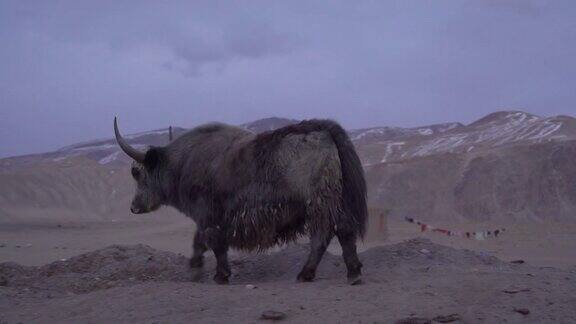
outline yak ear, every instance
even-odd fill
[[[160,166],[165,163],[166,159],[166,152],[161,148],[155,147],[151,147],[146,153],[144,161],[144,166],[149,170],[154,170],[158,168]]]

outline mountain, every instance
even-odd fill
[[[70,158],[83,157],[96,162],[102,165],[125,165],[131,161],[126,155],[122,154],[114,138],[84,142],[71,145],[61,148],[53,152],[38,154],[34,154],[0,159],[0,171],[19,169],[43,163],[62,162]],[[169,141],[168,128],[155,130],[126,135],[125,138],[130,144],[139,149],[145,149],[149,146],[159,146],[166,145]],[[173,134],[175,138],[183,133],[187,130],[186,129],[177,127],[172,127]]]
[[[282,118],[274,117],[270,117],[272,118],[267,118],[258,120],[240,125],[240,127],[244,128],[251,131],[255,133],[260,133],[277,129],[286,126],[300,122],[298,120]]]
[[[450,220],[459,219],[479,221],[499,220],[503,221],[520,220],[539,220],[574,221],[576,214],[576,140],[541,143],[496,148],[477,152],[443,153],[393,162],[380,163],[365,168],[369,185],[369,201],[372,206],[379,206],[389,210],[389,216],[399,218],[408,216],[426,220]]]
[[[576,221],[576,119],[568,116],[542,117],[518,111],[501,111],[486,116],[468,125],[452,122],[412,128],[384,127],[350,130],[349,134],[355,145],[365,169],[369,189],[368,199],[371,207],[386,210],[390,217],[397,218],[408,216],[428,220],[469,220],[478,221],[541,220]],[[124,217],[133,189],[133,184],[127,171],[127,164],[131,161],[118,148],[113,138],[70,145],[54,152],[10,158],[0,160],[0,215],[4,219],[32,215],[50,214],[46,210],[72,217],[109,218]],[[165,145],[168,141],[168,129],[160,129],[125,136],[134,147],[145,148],[151,145]],[[268,118],[240,125],[256,133],[273,130],[299,121],[289,119]],[[182,128],[173,128],[176,137],[187,131]]]
[[[564,141],[576,138],[576,119],[566,116],[551,117],[545,118],[517,111],[507,111],[503,112],[496,112],[466,126],[458,123],[451,123],[411,129],[403,129],[377,132],[372,129],[365,130],[361,132],[352,132],[353,138],[360,148],[364,163],[369,165],[443,153],[469,153],[504,146],[532,144],[554,141]]]
[[[493,113],[469,125],[427,137],[413,136],[375,141],[358,147],[365,165],[370,188],[370,205],[386,207],[392,217],[412,216],[423,219],[462,219],[484,221],[495,219],[508,220],[540,220],[575,221],[576,216],[576,119],[566,116],[544,118],[517,111]]]
[[[67,159],[77,157],[83,157],[96,162],[102,165],[114,165],[116,166],[128,164],[132,161],[124,154],[120,150],[114,138],[90,141],[70,145],[59,149],[53,152],[38,154],[34,154],[0,159],[0,172],[3,170],[12,170],[35,165],[40,163],[61,162]],[[169,141],[168,128],[160,129],[130,134],[124,136],[128,143],[134,147],[140,149],[145,149],[150,146],[161,146],[166,145]],[[255,133],[272,130],[298,122],[297,120],[273,117],[258,120],[240,125],[239,126]],[[187,131],[187,129],[178,127],[172,127],[174,139]]]

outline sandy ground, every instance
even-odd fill
[[[0,223],[0,261],[11,261],[27,265],[40,265],[49,262],[69,257],[114,244],[147,244],[158,249],[181,253],[190,254],[192,241],[195,226],[191,220],[183,216],[159,218],[148,216],[139,217],[133,216],[128,216],[116,221],[86,221],[78,222],[64,221],[9,223]]]
[[[393,323],[401,319],[417,317],[429,319],[457,313],[462,320],[455,322],[571,323],[576,322],[576,245],[574,224],[537,223],[509,224],[436,224],[463,230],[486,229],[505,226],[508,232],[499,238],[479,241],[443,236],[436,233],[421,233],[413,224],[390,220],[387,235],[375,233],[361,246],[365,272],[364,283],[358,286],[347,286],[337,243],[332,245],[318,272],[318,279],[312,283],[295,283],[295,277],[306,256],[306,245],[296,245],[268,254],[232,254],[233,277],[229,286],[217,286],[211,280],[214,260],[210,256],[203,272],[191,272],[186,266],[186,258],[190,252],[193,224],[184,217],[157,218],[145,215],[114,222],[0,223],[0,267],[0,323],[92,322],[207,323],[258,323],[263,312],[272,310],[284,313],[286,322],[356,323]],[[523,259],[525,264],[513,264],[508,261]],[[528,309],[527,315],[519,314],[518,309]],[[405,241],[415,237],[422,239]]]
[[[169,215],[159,218],[152,215],[144,216],[127,216],[118,221],[82,222],[72,222],[68,220],[45,222],[0,223],[0,261],[11,261],[26,265],[40,265],[56,260],[69,257],[114,244],[145,244],[157,249],[189,255],[195,225],[188,218],[178,215]],[[485,230],[500,228],[506,228],[507,232],[498,238],[492,238],[482,241],[443,236],[437,233],[427,232],[421,233],[418,227],[413,224],[397,220],[389,220],[386,232],[369,231],[370,235],[364,242],[359,242],[359,249],[364,250],[374,246],[398,243],[411,238],[427,238],[436,243],[455,248],[462,248],[490,254],[507,261],[522,259],[533,265],[566,268],[576,266],[576,223],[529,222],[523,223],[481,223],[433,224],[439,227],[464,231]],[[335,239],[328,250],[335,254],[340,254],[340,247]]]

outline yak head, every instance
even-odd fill
[[[132,164],[131,171],[132,176],[136,183],[136,192],[132,201],[130,211],[135,214],[141,214],[151,212],[156,210],[162,205],[167,204],[165,183],[166,183],[168,174],[167,167],[167,156],[164,147],[153,147],[144,152],[138,150],[129,145],[119,133],[116,117],[114,120],[114,127],[116,139],[121,149],[134,160]]]

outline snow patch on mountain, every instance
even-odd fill
[[[371,135],[381,135],[388,134],[396,132],[404,132],[404,130],[400,128],[384,127],[379,127],[377,128],[373,128],[365,130],[359,130],[357,134],[352,137],[352,140],[355,141],[359,140]]]
[[[421,129],[417,129],[417,131],[420,135],[429,136],[427,135],[431,135],[435,132],[432,129],[428,128],[425,128]]]
[[[444,152],[453,152],[459,150],[464,146],[468,148],[476,146],[495,147],[514,143],[522,141],[535,142],[540,142],[547,139],[562,127],[562,122],[548,118],[543,118],[522,113],[516,112],[505,115],[504,118],[487,121],[486,123],[474,124],[462,130],[464,132],[445,134],[423,142],[411,151],[409,155],[416,156],[420,156]]]
[[[391,143],[387,143],[383,158],[382,158],[381,162],[386,162],[389,156],[390,156],[394,153],[395,149],[395,148],[399,148],[404,145],[405,145],[405,142],[393,142]]]
[[[119,156],[120,152],[121,151],[117,151],[103,158],[98,161],[99,163],[105,165],[103,164],[108,164],[112,162],[117,160]]]
[[[433,153],[442,152],[451,152],[465,142],[468,136],[469,135],[463,134],[454,134],[456,135],[445,136],[433,139],[418,147],[409,155],[414,156],[421,156],[428,155]]]

